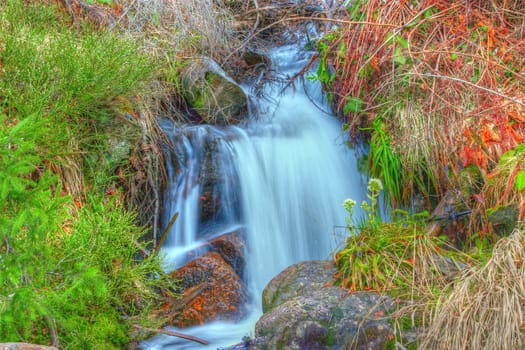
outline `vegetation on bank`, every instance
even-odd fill
[[[525,135],[523,94],[525,55],[523,5],[521,1],[443,1],[427,0],[384,3],[378,0],[364,0],[349,9],[344,23],[317,43],[320,53],[319,79],[326,85],[337,112],[344,116],[349,131],[356,137],[362,134],[369,135],[370,154],[368,159],[371,175],[382,179],[386,194],[394,206],[406,206],[419,195],[426,199],[426,209],[435,204],[435,197],[442,197],[449,189],[461,191],[461,200],[478,215],[479,224],[474,230],[487,225],[487,218],[482,211],[502,205],[521,205],[524,171],[519,161],[523,152],[519,146]],[[503,154],[513,154],[512,161],[508,156],[504,165],[500,161]]]
[[[148,95],[148,84],[154,77],[152,56],[147,55],[132,41],[84,23],[76,31],[72,27],[71,18],[64,9],[50,2],[28,2],[20,0],[7,0],[0,5],[0,312],[0,342],[19,341],[54,345],[66,349],[119,349],[129,343],[130,324],[156,323],[145,317],[159,299],[158,288],[169,291],[171,287],[163,274],[158,257],[144,254],[138,243],[145,232],[125,203],[122,185],[131,174],[126,171],[130,152],[143,132],[136,113],[138,106],[136,95]]]
[[[525,309],[523,246],[525,233],[519,222],[525,214],[524,112],[525,8],[521,1],[414,1],[388,2],[363,0],[348,8],[338,28],[326,34],[317,44],[320,62],[316,77],[323,83],[337,112],[345,118],[345,129],[358,141],[363,140],[369,147],[367,162],[370,175],[381,180],[388,205],[393,208],[389,222],[382,222],[377,214],[377,188],[370,188],[370,202],[361,204],[368,214],[357,227],[348,221],[349,236],[346,246],[334,256],[338,267],[337,283],[351,290],[374,290],[394,294],[399,302],[398,309],[392,316],[397,332],[397,346],[431,349],[453,348],[464,349],[522,348],[525,340],[522,320]],[[354,202],[350,200],[343,204],[352,218]],[[411,329],[418,329],[418,339],[404,337]]]
[[[229,1],[228,6],[207,0],[140,1],[6,0],[0,6],[0,228],[0,342],[17,341],[54,345],[66,349],[108,349],[125,347],[131,341],[131,326],[144,324],[144,329],[154,329],[163,323],[151,309],[162,304],[161,298],[176,296],[174,283],[164,276],[155,245],[161,234],[158,228],[163,170],[161,146],[166,142],[157,124],[158,118],[165,117],[185,119],[186,101],[181,97],[180,72],[191,57],[207,55],[222,63],[224,57],[236,57],[233,52],[237,42],[229,9],[241,6],[243,2]]]

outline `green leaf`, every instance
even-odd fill
[[[394,62],[400,65],[403,65],[407,63],[407,59],[402,53],[400,48],[398,47],[397,47],[394,52],[394,54],[393,58]]]
[[[343,108],[343,112],[346,114],[351,112],[354,113],[360,113],[362,110],[363,104],[363,100],[357,97],[348,97],[346,102]]]
[[[402,37],[398,35],[396,35],[395,38],[396,42],[403,48],[407,49],[409,46],[408,41]]]
[[[521,170],[516,174],[515,183],[515,187],[516,187],[518,191],[523,191],[521,190],[525,189],[525,170]]]

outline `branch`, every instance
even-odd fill
[[[176,212],[173,216],[165,229],[162,234],[160,238],[156,244],[156,246],[154,250],[154,254],[157,254],[161,247],[171,228],[173,226],[179,215],[179,212]]]
[[[413,75],[433,78],[444,79],[453,81],[468,85],[477,89],[496,95],[502,98],[517,104],[525,108],[525,103],[517,99],[504,94],[492,89],[482,86],[460,78],[443,75],[423,73],[406,73],[405,75]]]
[[[210,343],[209,342],[200,338],[185,334],[173,331],[171,331],[163,329],[157,329],[149,328],[138,325],[132,325],[133,327],[147,331],[157,333],[163,334],[180,338],[196,342],[204,345],[208,345]]]
[[[152,193],[153,193],[155,206],[154,208],[153,227],[153,241],[157,243],[158,219],[159,219],[160,205],[159,195],[156,184],[152,177],[151,171],[148,171],[148,182],[151,187]]]

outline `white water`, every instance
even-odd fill
[[[290,87],[280,94],[282,87],[269,88],[267,92],[275,102],[260,102],[268,113],[242,128],[191,127],[173,140],[177,142],[176,153],[180,163],[169,169],[172,186],[167,194],[168,201],[164,221],[168,222],[175,211],[181,214],[162,250],[167,254],[166,269],[172,269],[187,261],[185,253],[211,237],[230,230],[231,226],[244,227],[247,235],[247,277],[254,300],[253,312],[249,318],[237,324],[217,322],[180,331],[210,340],[211,345],[207,347],[177,338],[158,336],[142,343],[143,349],[213,349],[238,343],[244,335],[253,336],[254,325],[261,313],[261,294],[265,285],[284,268],[299,261],[313,259],[327,259],[344,238],[344,233],[340,236],[334,235],[334,226],[345,224],[345,212],[342,206],[343,199],[352,198],[360,203],[365,197],[363,181],[358,173],[355,154],[346,146],[340,123],[334,117],[320,111],[316,105],[328,110],[317,83],[307,82],[308,98],[301,83]],[[202,187],[202,166],[209,141],[213,144],[218,172],[227,179],[215,185],[222,195],[221,209],[217,217],[204,223],[199,220],[199,203]],[[302,68],[308,60],[308,55],[299,53],[293,46],[276,49],[271,56],[277,72],[291,76]],[[181,134],[177,129],[172,134]]]

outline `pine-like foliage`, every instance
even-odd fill
[[[110,133],[117,134],[122,123],[132,129],[126,121],[116,122],[113,101],[140,93],[153,68],[149,61],[131,41],[119,38],[114,34],[83,28],[79,33],[71,29],[59,9],[37,2],[9,0],[0,2],[0,342],[26,342],[57,345],[62,349],[121,349],[129,342],[130,323],[142,323],[141,319],[158,297],[154,290],[164,284],[159,259],[142,256],[136,246],[144,230],[136,225],[135,215],[125,209],[118,193],[105,194],[103,190],[112,180],[112,168],[105,159],[111,153],[107,146]],[[82,175],[79,182],[84,197],[73,198],[64,173],[74,171]]]

